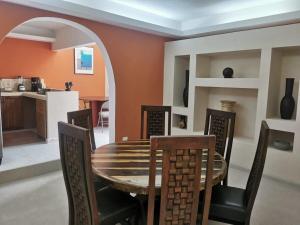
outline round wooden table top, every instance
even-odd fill
[[[132,141],[108,144],[100,147],[96,149],[95,153],[92,154],[92,164],[93,172],[98,176],[105,179],[113,188],[123,191],[140,194],[147,194],[150,154],[150,144],[149,140],[141,140],[137,141]],[[226,163],[223,157],[219,154],[215,153],[213,172],[213,185],[220,183],[224,178],[226,174]],[[161,154],[159,154],[157,158],[157,166],[156,187],[159,194],[161,184],[161,174],[160,176],[161,168]],[[206,170],[202,170],[201,181],[201,190],[204,190],[205,174]],[[202,161],[206,161],[206,157],[202,157]]]

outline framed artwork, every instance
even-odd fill
[[[80,48],[75,48],[75,54],[74,52],[75,58],[75,74],[90,74],[88,75],[94,74],[94,57],[93,50],[95,49],[88,47],[78,47]]]

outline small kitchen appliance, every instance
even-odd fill
[[[33,92],[37,92],[40,88],[41,90],[41,81],[39,77],[32,77],[31,80],[31,91]]]
[[[18,91],[21,92],[25,91],[24,80],[22,76],[19,76],[18,79]]]

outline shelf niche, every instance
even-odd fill
[[[185,130],[187,130],[187,126],[184,128],[180,128],[179,126],[179,122],[180,124],[181,119],[185,119],[186,123],[186,126],[187,124],[187,116],[183,115],[175,114],[173,114],[172,127],[174,128]]]
[[[223,70],[227,67],[231,67],[234,71],[233,78],[255,78],[259,77],[260,64],[261,56],[261,50],[244,50],[242,51],[222,52],[216,53],[202,54],[198,54],[196,58],[196,77],[201,78],[223,78]]]
[[[173,102],[173,106],[177,106],[184,107],[183,98],[183,91],[185,87],[186,79],[186,70],[189,70],[190,64],[190,56],[188,55],[184,55],[182,56],[175,56],[174,76],[174,85]]]
[[[292,152],[293,150],[294,137],[294,133],[271,129],[270,131],[269,142],[269,146],[271,149],[275,149],[281,151],[288,152]],[[291,147],[291,149],[286,150],[280,149],[275,146],[274,146],[273,142],[277,140],[284,141],[290,143]]]
[[[234,108],[234,112],[236,112],[235,133],[235,137],[240,138],[253,139],[255,132],[256,117],[257,101],[257,96],[258,92],[256,89],[224,88],[212,88],[196,87],[195,95],[194,128],[193,126],[194,132],[201,132],[205,129],[206,109],[209,108],[221,110],[221,105],[220,100],[225,100],[236,101]]]
[[[270,74],[269,83],[268,97],[267,114],[267,118],[280,118],[280,103],[282,98],[284,97],[285,93],[286,78],[295,78],[294,86],[293,91],[293,95],[295,102],[295,108],[293,113],[292,120],[296,120],[297,105],[299,90],[300,68],[300,47],[287,47],[283,48],[276,48],[272,49],[272,54]]]

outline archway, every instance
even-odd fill
[[[103,57],[103,59],[105,63],[107,76],[108,77],[109,93],[109,122],[110,120],[109,129],[109,141],[114,143],[115,139],[115,106],[116,98],[115,83],[115,79],[113,71],[111,62],[107,51],[102,41],[98,35],[91,30],[85,26],[76,22],[66,19],[55,17],[35,17],[17,25],[16,27],[20,25],[24,24],[28,22],[41,21],[53,22],[62,23],[71,27],[75,28],[84,33],[92,39],[96,44],[100,50],[101,53]]]

